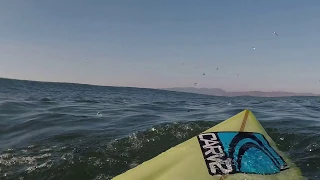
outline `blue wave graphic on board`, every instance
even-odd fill
[[[214,175],[219,174],[232,174],[237,173],[260,174],[274,174],[279,172],[288,168],[286,163],[283,159],[270,145],[263,135],[258,133],[246,132],[219,132],[215,133],[207,134],[198,136],[199,140],[206,163],[210,174]],[[226,172],[223,168],[229,165],[233,167]],[[218,152],[212,149],[217,148],[217,144],[223,152]],[[227,164],[227,160],[231,161],[231,164]],[[217,164],[217,162],[222,162],[225,164]],[[214,153],[210,156],[210,151]],[[215,156],[214,154],[219,154],[219,156]]]

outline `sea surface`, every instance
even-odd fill
[[[259,98],[253,97],[220,97],[138,88],[109,87],[62,83],[51,83],[0,79],[0,180],[96,180],[109,179],[131,168],[188,139],[245,109],[250,109],[265,128],[281,150],[286,153],[293,162],[302,169],[303,175],[311,179],[320,179],[320,97]]]

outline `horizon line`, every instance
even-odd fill
[[[315,95],[320,96],[320,94],[308,92],[299,92],[281,91],[277,90],[273,91],[263,91],[257,90],[239,91],[230,91],[220,88],[216,88],[198,87],[173,87],[155,88],[148,87],[130,86],[121,86],[97,84],[82,83],[76,82],[57,81],[50,81],[36,80],[24,79],[10,78],[4,77],[0,77],[0,79],[16,80],[21,81],[27,81],[45,83],[56,83],[73,84],[86,85],[91,86],[110,87],[114,87],[133,88],[147,89],[160,90],[166,90],[173,91],[169,89],[180,88],[184,88],[203,89],[219,89],[227,92],[228,93],[237,93],[256,92],[268,93],[277,92],[289,93],[304,94],[311,94]],[[180,91],[174,91],[177,92],[182,92]],[[196,93],[194,94],[198,94],[200,93]]]

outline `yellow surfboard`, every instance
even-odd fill
[[[305,179],[302,174],[299,168],[295,166],[285,154],[277,149],[276,145],[255,117],[250,110],[245,110],[196,136],[178,145],[143,163],[136,167],[117,176],[112,180],[226,180],[283,180],[300,180]]]

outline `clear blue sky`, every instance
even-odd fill
[[[91,0],[1,0],[0,5],[0,77],[48,81],[74,82],[107,85],[148,87],[155,88],[191,86],[197,81],[199,87],[218,87],[229,91],[260,90],[264,91],[279,90],[299,92],[311,92],[320,93],[320,10],[320,1],[316,0],[267,0],[225,0],[221,1],[207,0],[200,1],[182,0],[178,1],[170,0],[153,1],[147,0]],[[277,32],[279,36],[273,35],[273,31]]]

